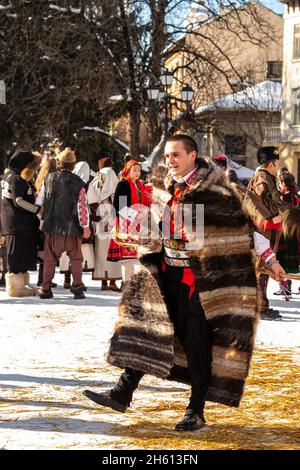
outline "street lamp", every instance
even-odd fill
[[[147,88],[147,94],[149,99],[152,100],[157,100],[160,92],[160,86],[158,85],[152,85]]]
[[[158,96],[158,101],[160,102],[165,98],[166,94],[166,93],[163,87],[161,85],[160,88]]]
[[[188,85],[184,86],[181,91],[182,100],[186,103],[190,103],[192,101],[194,90]]]
[[[160,75],[161,85],[155,84],[148,86],[147,91],[148,99],[158,102],[163,113],[164,127],[164,133],[165,139],[168,137],[169,123],[172,122],[172,109],[173,103],[178,107],[178,103],[184,103],[188,110],[192,100],[194,91],[189,85],[185,85],[181,90],[181,98],[174,96],[169,93],[169,89],[172,83],[174,76],[172,72],[166,70]]]
[[[173,77],[174,77],[172,72],[168,70],[166,70],[161,74],[160,79],[161,82],[164,87],[170,87],[172,85]]]

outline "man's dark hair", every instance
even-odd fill
[[[269,147],[262,147],[258,149],[257,153],[257,157],[258,163],[262,166],[269,163],[270,161],[279,160],[279,150],[277,147],[271,146],[267,146]],[[267,167],[268,165],[264,166]]]
[[[113,166],[112,165],[112,162],[110,157],[104,157],[98,160],[99,171],[100,170],[104,168]]]
[[[196,151],[198,155],[198,149],[196,141],[191,137],[189,135],[183,134],[176,134],[168,138],[166,142],[177,142],[181,141],[187,153],[191,153],[192,151]]]

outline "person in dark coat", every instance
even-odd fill
[[[75,299],[85,299],[83,291],[86,288],[82,282],[82,264],[83,258],[81,248],[82,238],[89,238],[90,234],[89,223],[89,216],[86,199],[85,184],[81,178],[73,173],[76,161],[76,154],[69,148],[65,148],[58,156],[59,165],[60,171],[53,172],[46,177],[45,182],[45,197],[43,206],[44,210],[43,216],[44,220],[42,229],[45,233],[44,254],[44,266],[42,287],[39,290],[39,297],[45,299],[49,299],[53,297],[51,285],[55,270],[56,265],[62,253],[66,252],[70,259],[73,282],[71,289]]]
[[[279,156],[279,152],[276,147],[271,146],[260,148],[257,153],[257,160],[260,165],[249,182],[244,200],[243,206],[257,228],[265,237],[269,239],[272,247],[277,251],[276,242],[282,228],[283,213],[288,206],[280,199],[280,195],[276,181],[276,176],[280,165]],[[267,288],[269,276],[261,272],[258,276],[258,290],[259,310],[261,318],[272,319],[281,318],[280,311],[270,308],[267,296]]]
[[[1,223],[2,199],[1,194],[2,196],[2,188],[0,183],[0,275],[1,273],[0,282],[0,287],[3,286],[5,287],[5,275],[7,271],[7,254],[5,242],[5,236],[1,234]],[[1,184],[2,178],[4,175],[0,175],[0,182]]]
[[[15,297],[20,297],[30,295],[35,295],[35,290],[29,286],[29,270],[36,270],[38,231],[39,221],[37,214],[40,208],[34,204],[35,199],[34,195],[35,189],[31,181],[41,160],[40,155],[29,152],[19,151],[12,156],[8,164],[8,169],[3,176],[2,183],[2,199],[1,222],[1,230],[6,239],[7,259],[6,290],[9,295]]]

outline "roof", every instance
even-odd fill
[[[245,110],[268,111],[280,111],[282,102],[282,86],[281,82],[269,81],[264,81],[253,86],[249,86],[245,90],[225,96],[206,105],[198,107],[195,111],[195,115],[216,110],[238,110],[236,109]]]
[[[254,170],[253,170],[242,165],[234,161],[228,157],[228,170],[234,170],[236,173],[239,179],[243,180],[244,179],[250,179],[254,174]]]

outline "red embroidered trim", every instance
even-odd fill
[[[198,170],[197,167],[194,171],[189,177],[186,182],[188,185],[189,186],[195,181],[198,175]]]
[[[86,194],[84,188],[81,188],[79,196],[79,201],[78,214],[79,222],[82,227],[88,226],[89,222],[88,215],[88,213],[86,205]]]
[[[270,248],[269,248],[265,250],[260,256],[263,262],[265,262],[265,260],[269,257],[274,255],[275,254],[273,250]]]

